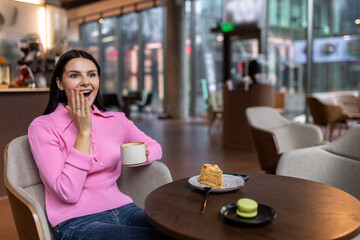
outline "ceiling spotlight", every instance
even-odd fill
[[[124,12],[124,6],[122,6],[121,5],[120,10],[119,16],[123,16]]]
[[[100,13],[100,16],[98,21],[101,25],[104,21],[103,16],[103,13]]]
[[[356,19],[355,22],[355,24],[360,24],[360,19]]]
[[[344,35],[343,38],[345,40],[350,40],[351,38],[351,36],[349,35]]]

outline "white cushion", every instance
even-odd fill
[[[335,154],[353,159],[359,161],[360,161],[360,125],[356,125],[347,130],[343,135],[332,142],[326,145],[326,150]]]
[[[276,174],[301,178],[318,182],[333,186],[351,194],[360,200],[360,161],[359,157],[360,151],[359,143],[360,135],[360,126],[354,126],[348,130],[345,134],[340,137],[335,141],[322,146],[299,149],[287,152],[282,155],[280,159],[276,170]]]

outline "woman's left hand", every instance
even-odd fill
[[[148,157],[149,153],[149,150],[148,150],[146,145],[145,144],[146,152],[146,162],[149,162],[149,155]]]

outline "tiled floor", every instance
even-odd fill
[[[141,119],[133,117],[135,124],[148,135],[155,139],[162,145],[163,151],[163,157],[161,161],[165,163],[169,168],[175,181],[175,179],[187,178],[199,174],[202,164],[207,163],[217,164],[226,172],[261,172],[255,152],[245,152],[237,150],[232,150],[224,149],[221,145],[221,130],[218,128],[212,129],[211,135],[208,131],[207,124],[204,119],[180,120],[158,120],[156,116],[144,115]],[[6,197],[0,199],[0,240],[14,240],[18,239],[9,204]]]

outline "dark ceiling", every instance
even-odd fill
[[[100,1],[103,1],[101,0],[60,0],[62,7],[66,9],[70,9],[86,5],[92,3]]]

